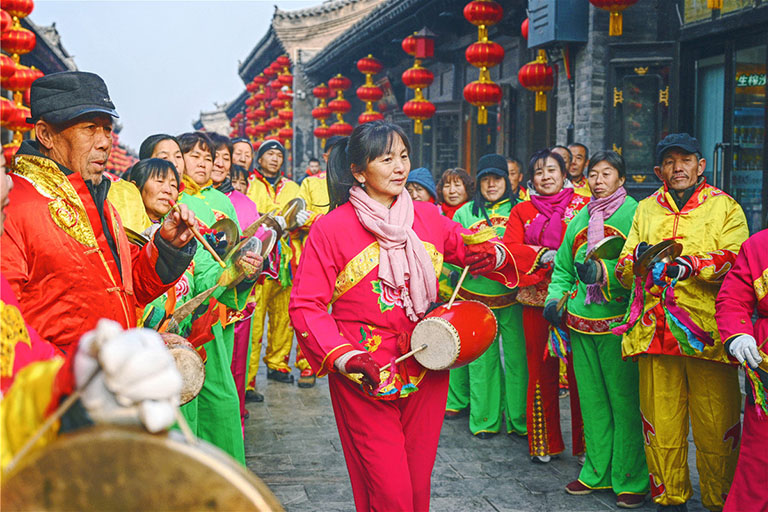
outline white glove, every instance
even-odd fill
[[[746,362],[752,369],[756,369],[762,360],[758,350],[755,338],[746,334],[741,334],[732,341],[729,346],[729,353],[741,363]]]
[[[296,215],[296,227],[298,228],[306,224],[310,217],[310,212],[307,210],[300,210]]]
[[[77,385],[80,389],[100,366],[102,370],[82,391],[82,403],[95,421],[124,422],[137,414],[133,406],[138,406],[139,417],[149,432],[156,432],[172,425],[175,420],[175,410],[179,404],[182,381],[173,359],[159,335],[154,331],[146,329],[134,329],[123,331],[119,324],[102,318],[94,330],[87,333],[81,338],[79,348],[74,361],[74,371]]]
[[[553,262],[557,251],[553,249],[549,249],[544,252],[540,259],[540,263],[543,265]]]
[[[284,217],[280,215],[275,215],[274,218],[277,223],[280,227],[283,232],[286,230],[287,225]]]

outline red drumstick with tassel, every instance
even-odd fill
[[[227,268],[225,263],[207,241],[194,224],[184,221],[188,226],[192,232],[194,236],[204,247],[212,256],[218,263],[222,268]],[[181,211],[177,203],[171,200],[172,209],[179,213],[181,217]]]

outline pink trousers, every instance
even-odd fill
[[[252,314],[255,307],[255,303],[249,303],[246,307],[244,311],[246,318],[235,323],[233,353],[232,357],[231,370],[239,397],[240,407],[241,423],[244,423],[245,409],[245,392],[249,355]]]
[[[335,373],[329,375],[330,393],[339,434],[349,473],[357,511],[375,511],[428,512],[430,499],[431,475],[435,460],[447,397],[449,371],[435,372],[429,370],[418,386],[419,390],[406,398],[391,400],[374,400],[366,395],[359,386],[345,377]]]

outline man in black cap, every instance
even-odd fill
[[[31,119],[34,124],[36,141],[25,141],[11,163],[13,189],[2,244],[2,273],[10,283],[21,305],[23,315],[44,339],[56,343],[62,351],[69,352],[84,333],[94,328],[99,318],[115,319],[123,328],[136,327],[136,311],[174,285],[192,259],[196,244],[187,224],[195,221],[194,215],[182,205],[168,217],[152,239],[142,248],[128,243],[119,215],[107,198],[111,182],[102,178],[112,145],[112,125],[117,113],[102,79],[95,74],[83,72],[64,72],[47,75],[35,81],[31,88]]]
[[[265,315],[269,312],[269,330],[267,338],[268,342],[264,358],[268,371],[267,378],[280,382],[293,383],[294,379],[287,361],[292,347],[293,331],[288,314],[288,308],[292,281],[290,267],[296,268],[301,249],[300,234],[296,228],[291,234],[289,243],[281,239],[281,255],[279,279],[267,278],[262,285],[257,286],[254,293],[259,297],[253,316],[252,333],[252,347],[248,374],[249,378],[246,394],[246,400],[258,400],[258,394],[255,388],[255,379],[260,357]],[[299,194],[299,186],[293,181],[283,176],[281,170],[286,150],[278,140],[266,140],[260,146],[256,155],[257,168],[249,185],[247,195],[256,205],[259,212],[263,214],[276,210],[282,211],[285,206]],[[297,217],[298,224],[303,225],[310,216],[306,210]],[[310,387],[315,382],[312,376]]]
[[[616,268],[616,274],[625,286],[634,290],[626,323],[613,331],[622,335],[622,353],[624,357],[638,357],[640,400],[652,497],[662,510],[687,510],[685,503],[692,495],[687,462],[689,413],[696,447],[703,505],[710,510],[721,510],[733,477],[738,453],[741,399],[736,366],[730,364],[715,322],[715,299],[724,277],[732,266],[741,245],[749,236],[745,216],[738,203],[720,190],[706,183],[703,175],[706,165],[697,140],[686,133],[669,134],[657,145],[655,174],[664,183],[660,189],[639,203],[632,226]],[[673,247],[660,251],[670,240],[682,244],[677,253]],[[634,276],[635,266],[645,269],[639,277]]]

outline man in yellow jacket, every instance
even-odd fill
[[[715,299],[723,279],[748,235],[745,215],[737,202],[720,190],[708,184],[702,176],[706,165],[697,140],[686,133],[669,135],[658,144],[656,174],[664,183],[660,189],[639,203],[630,232],[616,268],[617,275],[625,286],[634,289],[624,325],[614,328],[614,333],[623,334],[622,349],[624,357],[639,356],[640,404],[652,495],[660,510],[687,510],[685,504],[692,494],[687,462],[689,413],[696,449],[703,505],[710,510],[721,510],[734,474],[740,435],[740,393],[736,367],[729,364],[715,322]],[[658,262],[651,267],[647,276],[633,277],[634,266],[650,247],[666,239],[682,244],[682,255],[668,263]]]
[[[251,340],[251,353],[249,363],[246,399],[258,399],[255,387],[255,377],[258,369],[264,328],[265,315],[269,313],[269,325],[267,337],[267,345],[264,360],[268,368],[267,378],[281,382],[293,383],[294,379],[287,362],[291,349],[293,333],[288,314],[288,306],[290,297],[292,280],[292,266],[297,262],[300,251],[300,240],[297,233],[291,233],[290,244],[281,240],[280,251],[279,275],[277,279],[267,277],[263,284],[258,286],[255,293],[258,298],[253,316]],[[275,210],[281,211],[287,204],[299,195],[299,185],[281,174],[285,150],[279,141],[269,140],[260,145],[256,158],[258,168],[250,180],[247,196],[256,204],[259,213],[265,214]],[[297,216],[298,224],[305,224],[308,215]]]

